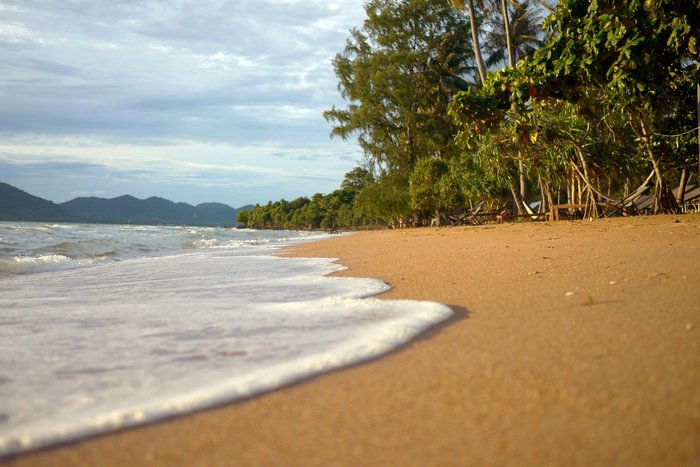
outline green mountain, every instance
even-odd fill
[[[67,211],[58,205],[50,201],[34,196],[8,184],[0,182],[0,220],[23,221],[68,222],[74,222],[79,220],[76,215]]]
[[[241,210],[250,208],[251,206],[236,209],[221,203],[205,203],[195,206],[185,203],[177,203],[158,197],[152,197],[144,200],[128,195],[110,199],[94,197],[79,197],[67,202],[58,204],[33,196],[7,184],[0,182],[0,220],[109,223],[187,225],[208,226],[236,226],[236,217]]]
[[[177,203],[158,197],[151,197],[144,200],[128,195],[124,195],[116,198],[108,199],[93,197],[82,197],[60,204],[65,210],[75,215],[89,219],[94,222],[137,224],[166,224],[212,226],[230,226],[236,224],[236,216],[240,210],[221,203],[206,203],[195,206],[185,203]]]

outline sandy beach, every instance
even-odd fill
[[[299,246],[284,254],[338,258],[348,269],[338,274],[384,279],[393,289],[380,298],[430,300],[450,305],[456,317],[387,356],[238,403],[9,460],[7,466],[83,466],[166,465],[211,466],[248,465],[353,466],[357,465],[516,466],[700,466],[700,215],[606,219],[594,221],[518,223],[453,228],[363,232]]]

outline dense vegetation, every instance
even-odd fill
[[[486,210],[529,212],[532,201],[539,201],[540,211],[559,203],[585,204],[587,217],[635,210],[630,202],[643,193],[654,194],[651,212],[677,212],[683,191],[676,198],[669,188],[687,184],[698,176],[698,114],[700,106],[700,5],[682,0],[561,0],[540,26],[543,8],[525,1],[372,0],[366,3],[367,18],[361,29],[353,29],[345,47],[333,62],[347,107],[331,109],[324,114],[332,126],[332,137],[357,138],[365,157],[360,167],[347,174],[339,190],[329,194],[272,203],[240,213],[239,221],[251,227],[284,228],[361,227],[423,221],[440,214],[457,215],[478,204]]]

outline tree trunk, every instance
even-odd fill
[[[541,196],[541,200],[540,205],[538,212],[541,213],[549,212],[554,203],[553,189],[552,188],[551,181],[545,179],[538,175],[538,183],[540,191]]]
[[[653,210],[653,214],[668,213],[679,213],[678,204],[671,190],[666,183],[660,161],[656,156],[652,147],[649,134],[643,116],[637,116],[640,126],[640,132],[633,123],[633,115],[629,116],[633,129],[644,145],[645,150],[652,164],[656,179],[655,186]]]
[[[589,189],[591,189],[591,185],[589,173],[588,166],[582,146],[576,141],[572,139],[571,142],[574,147],[580,163],[583,173],[583,177],[584,181]]]
[[[482,57],[480,49],[476,18],[474,4],[474,0],[468,0],[467,3],[471,28],[472,42],[479,75],[482,84],[484,84],[486,80],[486,69]]]
[[[656,179],[655,186],[655,194],[653,208],[653,214],[670,213],[678,213],[678,205],[676,200],[664,177],[660,162],[654,155],[649,142],[647,140],[646,144],[648,153],[652,162],[653,167]]]
[[[544,212],[544,207],[546,203],[545,198],[546,194],[544,193],[546,192],[543,180],[539,175],[537,178],[537,183],[540,194],[540,204],[539,204],[537,212],[540,213]]]
[[[504,23],[504,32],[506,37],[507,53],[509,66],[513,68],[515,67],[515,56],[511,40],[510,23],[507,7],[507,0],[501,0],[501,5]],[[523,199],[527,199],[527,181],[524,170],[522,158],[518,160],[518,169],[520,188],[520,195]]]
[[[679,206],[683,206],[685,199],[684,200],[687,183],[688,177],[688,171],[685,166],[682,170],[679,183],[679,188],[677,196],[677,201]]]
[[[527,180],[525,174],[523,161],[519,157],[518,164],[519,186],[520,194],[523,199],[527,199]]]
[[[504,23],[504,27],[506,39],[507,51],[509,66],[511,67],[515,67],[515,56],[511,40],[510,21],[508,13],[507,4],[507,0],[501,0],[501,5]]]
[[[571,177],[569,187],[567,188],[568,196],[567,204],[573,204],[576,202],[575,197],[575,181],[574,170],[572,167],[571,172]]]
[[[519,191],[516,186],[515,182],[509,178],[508,181],[508,185],[512,195],[516,208],[516,214],[532,214],[532,211],[520,195]]]
[[[554,200],[553,191],[551,186],[548,181],[545,186],[547,191],[547,200],[548,202],[546,208],[547,209],[542,212],[546,212],[550,211],[553,205],[557,204],[559,204],[554,202]]]

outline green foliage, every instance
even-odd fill
[[[448,7],[448,0],[374,0],[366,3],[367,18],[362,29],[354,29],[344,51],[338,54],[333,62],[341,93],[348,103],[346,108],[333,108],[323,115],[333,125],[332,136],[347,139],[355,135],[369,162],[381,170],[396,171],[407,177],[418,160],[428,157],[452,158],[458,152],[452,141],[455,129],[446,112],[449,98],[456,90],[457,77],[465,70],[468,57],[468,30],[465,19],[457,10]]]
[[[409,204],[407,195],[408,191],[408,178],[394,172],[389,172],[381,175],[376,182],[368,186],[358,194],[356,202],[356,210],[359,215],[364,218],[373,220],[375,224],[392,225],[398,223],[402,219],[409,217],[412,213]]]
[[[445,194],[443,190],[444,184],[443,180],[448,172],[448,165],[443,161],[431,158],[427,158],[419,161],[416,165],[410,177],[409,186],[410,206],[417,211],[438,211],[447,205]]]
[[[361,192],[375,184],[373,175],[364,168],[356,168],[346,174],[340,188],[327,195],[318,193],[309,198],[301,197],[291,201],[282,200],[264,205],[257,205],[251,210],[242,211],[238,214],[237,221],[246,227],[261,229],[290,229],[305,230],[332,229],[337,227],[352,228],[368,226],[369,222],[355,206],[355,200]]]
[[[356,167],[356,168],[347,173],[341,185],[341,189],[346,191],[355,195],[374,182],[374,177],[370,171],[362,167]]]
[[[627,194],[655,174],[656,211],[673,210],[675,202],[665,180],[687,172],[697,161],[695,89],[699,80],[700,4],[683,0],[561,0],[545,22],[546,40],[534,30],[539,18],[526,1],[510,1],[510,41],[520,60],[516,66],[492,71],[479,90],[464,79],[474,69],[467,17],[451,5],[466,7],[465,2],[442,0],[371,0],[366,3],[367,18],[361,28],[353,29],[343,51],[332,61],[346,106],[324,112],[334,137],[357,138],[365,156],[365,163],[347,174],[338,191],[290,201],[281,200],[240,213],[238,220],[247,226],[261,228],[353,228],[396,224],[438,214],[463,212],[467,206],[479,203],[500,211],[510,196],[518,207],[528,209],[524,197],[538,196],[544,206],[558,201],[589,205],[586,215],[599,215],[598,205]],[[500,34],[502,17],[489,12],[488,3],[502,7],[502,2],[476,2],[480,10],[476,24],[484,18],[492,25],[480,34],[493,61],[505,62],[505,37]]]
[[[700,6],[682,1],[660,0],[636,1],[600,0],[563,0],[545,22],[550,36],[541,48],[528,60],[520,62],[516,70],[505,69],[493,74],[478,95],[461,93],[456,96],[452,114],[463,128],[465,122],[488,123],[502,119],[504,110],[514,107],[522,114],[528,114],[530,100],[559,99],[575,102],[585,100],[588,87],[604,88],[603,100],[629,106],[651,102],[665,90],[683,87],[698,79],[698,70],[692,63],[698,60],[697,44],[700,28]],[[465,138],[478,131],[476,127],[464,133]],[[495,110],[496,116],[488,117]]]
[[[526,74],[543,77],[547,85],[541,90],[565,88],[575,96],[583,86],[594,85],[606,88],[614,99],[627,103],[646,102],[658,95],[660,90],[677,86],[679,78],[691,73],[697,79],[696,67],[688,67],[690,62],[697,62],[700,57],[696,45],[700,39],[700,4],[683,0],[592,0],[568,0],[560,2],[557,10],[545,21],[551,37],[535,54],[534,60],[528,64]]]
[[[450,107],[450,113],[460,129],[456,140],[467,150],[483,145],[486,139],[500,141],[502,150],[495,153],[490,163],[497,165],[514,156],[503,142],[509,139],[519,144],[518,154],[541,163],[541,154],[551,155],[557,152],[556,145],[564,144],[571,151],[565,159],[577,178],[584,182],[590,199],[600,198],[600,190],[595,190],[596,177],[606,176],[611,181],[611,169],[623,168],[625,172],[640,171],[640,154],[644,154],[649,162],[655,173],[657,202],[654,210],[673,212],[675,203],[666,185],[668,168],[686,166],[691,157],[684,156],[678,165],[680,140],[676,140],[676,152],[665,149],[660,135],[689,133],[686,141],[693,139],[689,132],[694,126],[687,104],[693,102],[688,98],[698,80],[698,36],[700,29],[700,5],[674,0],[621,1],[617,0],[562,0],[546,21],[549,37],[541,48],[514,69],[508,68],[493,74],[479,91],[458,93]],[[549,174],[537,165],[535,170],[540,180]],[[567,113],[570,119],[564,123],[560,117]],[[570,102],[574,107],[560,106],[561,102]],[[548,137],[539,142],[542,133]]]

